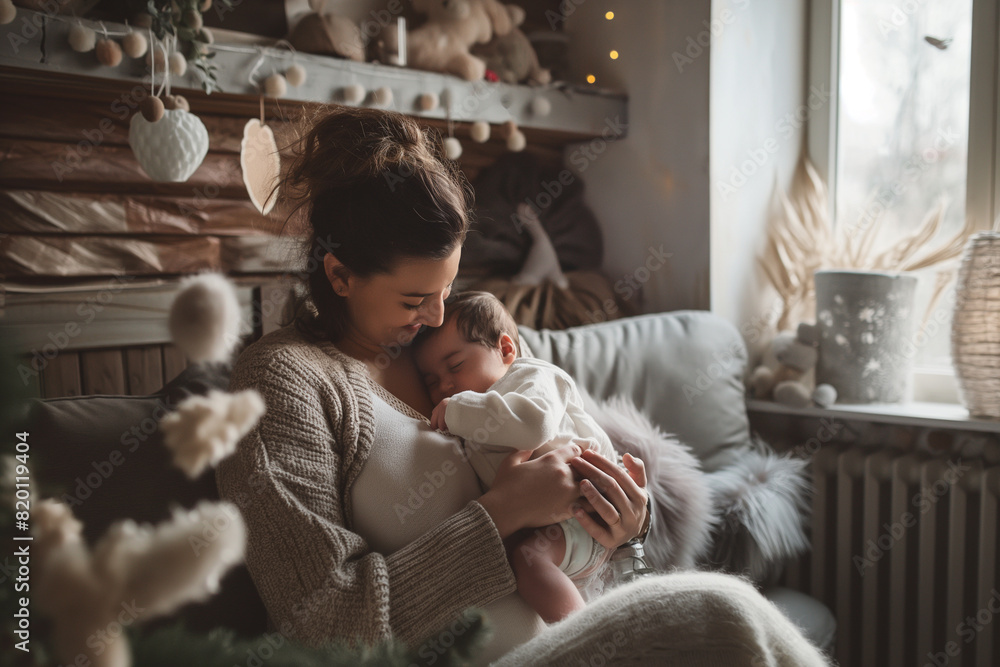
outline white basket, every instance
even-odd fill
[[[1000,419],[1000,232],[981,232],[972,236],[966,245],[958,275],[952,330],[952,355],[963,403],[973,416]]]

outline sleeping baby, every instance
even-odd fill
[[[551,363],[519,356],[519,339],[515,321],[497,298],[486,292],[465,292],[446,305],[443,325],[423,332],[413,341],[416,362],[436,406],[432,414],[432,426],[464,438],[469,461],[486,489],[492,484],[501,461],[514,450],[535,450],[534,457],[572,442],[594,450],[612,461],[618,460],[609,437],[583,409],[582,399],[571,376]],[[591,537],[577,520],[571,518],[549,527],[539,529],[507,546],[520,595],[547,622],[554,622],[585,605],[581,590],[596,577],[611,555],[608,550]]]

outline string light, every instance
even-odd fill
[[[616,50],[611,50],[609,55],[612,60],[616,60],[619,56],[619,52]]]
[[[610,11],[606,12],[605,17],[608,21],[613,20],[615,15],[613,11]]]
[[[586,81],[590,84],[592,84],[596,82],[596,77],[592,74],[588,74],[586,78]]]

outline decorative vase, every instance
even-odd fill
[[[957,279],[952,327],[952,355],[962,401],[972,416],[1000,419],[1000,232],[981,232],[972,236],[966,244]]]
[[[130,122],[129,143],[139,164],[152,180],[159,182],[185,182],[201,164],[209,148],[209,136],[206,128],[197,116],[183,109],[165,110],[162,119],[152,123],[146,120],[141,113],[135,113]]]
[[[836,387],[839,403],[896,403],[909,399],[912,383],[913,359],[917,350],[912,340],[914,326],[914,299],[917,280],[915,276],[896,273],[857,271],[816,271],[815,276],[817,324],[820,332],[816,378],[817,384],[827,383]]]

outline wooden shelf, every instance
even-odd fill
[[[332,103],[344,104],[342,89],[347,85],[360,84],[369,92],[384,85],[393,91],[393,103],[387,108],[425,119],[429,125],[445,128],[449,111],[443,107],[424,112],[415,108],[418,95],[431,92],[451,101],[451,119],[459,124],[482,120],[496,125],[514,119],[531,142],[560,146],[597,137],[620,138],[627,132],[627,98],[619,93],[558,84],[536,87],[485,82],[469,82],[449,75],[307,54],[297,54],[294,61],[306,68],[307,80],[300,88],[289,88],[289,97],[268,103],[273,108]],[[0,51],[0,80],[4,81],[5,95],[43,93],[56,89],[63,100],[91,99],[105,91],[110,105],[119,95],[149,82],[145,59],[126,59],[116,68],[101,67],[92,53],[80,54],[69,49],[67,38],[69,23],[18,7],[18,19],[0,28],[0,40],[9,47]],[[214,59],[222,92],[205,95],[193,67],[182,77],[173,77],[173,88],[179,89],[191,100],[192,110],[239,116],[259,115],[259,97],[250,79],[261,53],[266,56],[256,75],[285,70],[292,62],[292,54],[285,49],[231,45],[251,52],[243,53],[221,50],[227,45],[221,45]],[[549,101],[552,111],[544,117],[531,113],[532,101],[541,95]],[[109,31],[124,31],[125,26],[105,23]],[[43,25],[41,29],[26,31],[25,25]],[[99,24],[84,21],[100,32]]]

